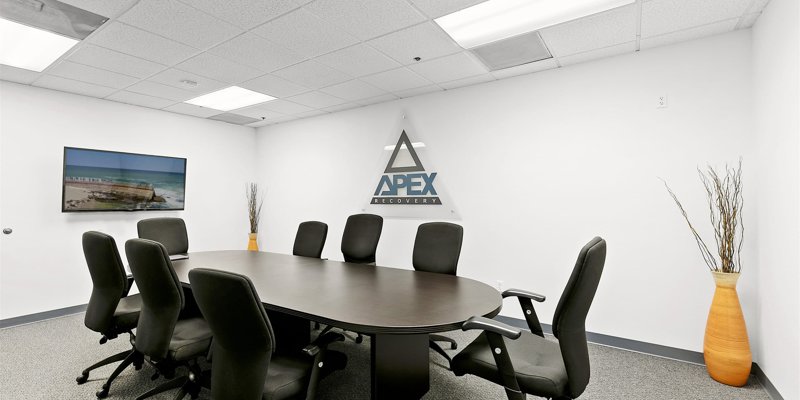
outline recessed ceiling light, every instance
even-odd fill
[[[245,89],[237,86],[232,86],[227,88],[201,96],[185,101],[187,103],[195,105],[224,111],[228,111],[276,99],[275,97]]]
[[[604,11],[614,8],[633,3],[634,0],[490,0],[434,20],[463,48],[470,48],[515,36]]]
[[[77,40],[0,18],[0,41],[0,63],[14,67],[40,72],[46,68],[75,45]]]

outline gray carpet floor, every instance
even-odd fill
[[[129,347],[126,335],[103,345],[98,344],[99,335],[83,327],[83,314],[68,316],[0,330],[0,399],[95,399],[95,394],[116,365],[107,366],[92,372],[87,384],[77,385],[75,379],[82,369],[107,356],[125,350]],[[759,399],[770,400],[769,396],[753,376],[745,387],[733,388],[713,381],[702,366],[596,345],[590,345],[592,376],[590,384],[580,399],[595,400],[643,399],[666,400],[720,399],[729,400]],[[321,382],[317,398],[323,400],[352,400],[369,398],[369,340],[365,339],[364,343],[358,345],[349,340],[345,343],[335,343],[332,347],[347,354],[349,358],[347,369],[336,372]],[[501,400],[506,398],[501,387],[471,376],[457,377],[443,367],[444,359],[431,351],[431,388],[424,400],[480,400],[484,399]],[[142,371],[134,371],[132,367],[123,372],[112,385],[109,399],[132,399],[164,380],[153,382],[149,379],[154,369],[146,365]],[[455,331],[446,334],[457,340],[461,348],[475,337],[476,333]],[[174,391],[153,398],[158,399],[173,399]],[[210,393],[205,389],[199,398],[210,399]]]

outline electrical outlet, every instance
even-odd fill
[[[663,94],[658,96],[656,106],[658,108],[667,108],[668,106],[668,99],[666,94]]]
[[[502,292],[503,290],[503,283],[505,283],[501,280],[497,280],[496,282],[497,290]]]

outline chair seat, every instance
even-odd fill
[[[523,330],[522,336],[515,340],[503,338],[516,373],[516,377],[521,390],[526,393],[532,393],[540,396],[555,397],[565,395],[568,379],[566,370],[558,343],[527,332]],[[454,357],[451,364],[453,372],[459,376],[466,374],[475,375],[501,385],[502,381],[498,372],[485,331],[482,333],[460,353]]]
[[[300,394],[304,394],[305,392],[312,366],[313,358],[309,357],[302,358],[273,355],[269,367],[268,372],[263,391],[262,400],[280,400],[296,398]],[[347,358],[345,354],[337,351],[328,350],[325,356],[324,367],[320,372],[322,378],[336,370],[340,370],[344,368],[347,362]]]
[[[119,332],[125,332],[130,330],[136,328],[142,304],[141,295],[137,294],[121,298],[113,314],[113,324]]]
[[[205,355],[207,352],[211,343],[212,333],[206,321],[202,318],[190,318],[192,319],[178,320],[175,326],[173,334],[169,344],[169,357],[178,362],[189,360],[195,358],[199,355]]]

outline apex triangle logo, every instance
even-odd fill
[[[442,205],[435,187],[436,172],[427,173],[421,162],[415,149],[404,130],[403,130],[390,158],[371,200],[371,204],[376,205]]]

